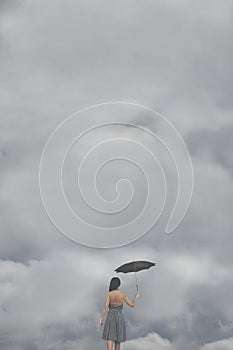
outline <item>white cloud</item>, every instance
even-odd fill
[[[171,344],[168,339],[163,338],[156,333],[150,333],[143,337],[142,337],[131,340],[128,341],[125,346],[125,350],[137,350],[141,349],[148,350],[154,350],[156,347],[156,350],[171,349]]]
[[[232,338],[216,341],[230,336],[232,329],[232,261],[232,197],[231,144],[224,141],[231,139],[232,119],[232,24],[229,20],[232,8],[231,1],[171,1],[118,2],[72,1],[18,2],[1,2],[1,65],[1,136],[0,140],[1,180],[0,206],[1,210],[0,281],[0,311],[1,345],[4,350],[71,349],[104,348],[96,322],[104,302],[103,297],[115,267],[135,257],[155,261],[156,268],[138,274],[141,296],[135,309],[124,309],[128,324],[128,335],[133,338],[123,345],[125,349],[166,349],[170,350],[199,349],[195,342],[204,344],[201,350],[224,350],[232,348]],[[149,105],[168,117],[180,131],[192,148],[195,176],[194,196],[189,212],[176,232],[167,238],[162,235],[164,219],[142,239],[122,248],[107,251],[91,249],[75,244],[64,237],[53,227],[44,211],[39,194],[38,169],[42,150],[51,132],[59,123],[78,109],[109,100],[125,100]],[[123,289],[132,297],[135,291],[135,275],[121,275]],[[180,342],[175,340],[178,334],[182,335]]]
[[[225,339],[218,341],[207,344],[205,344],[202,348],[201,346],[201,350],[231,350],[233,347],[233,338],[227,338],[229,339]]]

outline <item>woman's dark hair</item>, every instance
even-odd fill
[[[117,277],[113,277],[110,282],[109,289],[109,291],[115,290],[120,286],[121,282],[119,278]]]

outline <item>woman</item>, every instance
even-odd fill
[[[113,342],[115,342],[115,350],[120,350],[120,343],[126,341],[126,332],[125,321],[124,316],[122,312],[123,306],[123,301],[125,301],[130,307],[134,307],[138,298],[140,297],[140,293],[136,293],[133,301],[131,302],[126,294],[122,291],[118,289],[121,283],[120,279],[117,277],[113,277],[110,282],[109,288],[109,292],[107,292],[105,304],[102,311],[99,323],[100,327],[102,327],[103,319],[108,308],[109,308],[106,319],[102,335],[102,339],[107,340],[107,350],[113,350]]]

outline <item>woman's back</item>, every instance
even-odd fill
[[[131,307],[134,307],[136,303],[136,301],[139,296],[139,294],[137,293],[134,298],[133,302],[131,302],[125,292],[123,292],[120,290],[113,290],[109,292],[108,293],[110,299],[109,304],[115,304],[119,305],[123,304],[123,300],[124,301]]]
[[[110,302],[110,304],[115,304],[120,305],[122,304],[124,299],[124,295],[125,293],[120,290],[113,290],[109,292]]]

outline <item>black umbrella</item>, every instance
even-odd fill
[[[144,260],[138,261],[134,261],[136,260],[129,262],[122,265],[113,271],[127,273],[131,272],[135,272],[136,284],[137,290],[138,292],[138,285],[136,273],[137,272],[141,270],[148,269],[153,266],[155,266],[155,263],[147,261],[142,261]]]

